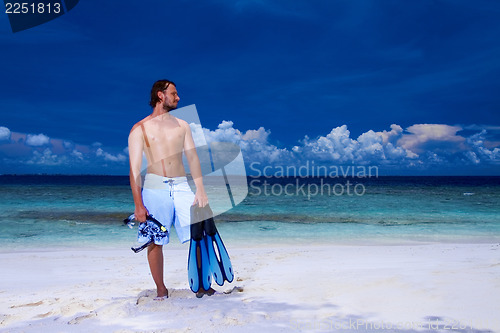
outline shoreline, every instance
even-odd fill
[[[198,300],[189,289],[187,281],[187,260],[188,244],[165,247],[165,281],[172,297],[162,303],[154,301],[154,285],[148,269],[145,250],[139,254],[114,248],[54,248],[46,251],[0,252],[0,257],[6,268],[2,270],[0,292],[4,301],[0,306],[0,332],[37,332],[41,330],[81,332],[96,331],[123,332],[166,331],[251,332],[259,329],[266,332],[317,332],[355,330],[367,331],[380,330],[380,323],[393,324],[397,331],[406,332],[415,328],[397,327],[398,323],[423,323],[439,323],[438,330],[431,327],[428,331],[446,330],[443,325],[456,323],[469,326],[468,331],[500,331],[500,305],[497,301],[500,297],[500,243],[444,243],[393,245],[269,244],[265,246],[244,246],[226,241],[236,275],[235,281],[222,287],[214,286],[218,294]],[[358,327],[342,326],[355,321]]]
[[[218,227],[227,247],[261,248],[293,246],[406,246],[460,244],[500,244],[500,235],[482,233],[477,235],[458,235],[440,234],[431,235],[425,234],[408,236],[408,234],[365,234],[356,236],[350,235],[346,237],[342,233],[332,239],[331,235],[324,235],[300,237],[280,238],[260,235],[253,239],[239,235],[234,235],[223,227]],[[136,229],[127,236],[114,239],[110,242],[104,243],[100,240],[90,241],[82,245],[82,241],[75,245],[75,240],[65,240],[56,243],[40,241],[29,243],[20,243],[5,242],[4,247],[0,248],[0,254],[31,252],[53,252],[65,250],[83,250],[96,251],[103,250],[107,251],[112,250],[130,252],[130,248],[134,243]],[[172,229],[171,242],[164,246],[164,250],[188,248],[189,242],[181,244],[178,239],[174,229]]]

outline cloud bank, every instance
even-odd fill
[[[465,174],[473,174],[476,169],[482,167],[498,168],[500,164],[500,127],[474,125],[464,126],[440,124],[414,124],[404,129],[400,125],[392,124],[389,129],[379,131],[369,130],[354,138],[346,125],[335,127],[329,133],[313,138],[306,136],[293,147],[278,147],[272,140],[271,131],[263,127],[243,131],[235,128],[233,121],[222,121],[215,130],[192,126],[195,141],[202,133],[208,142],[231,142],[240,145],[248,172],[250,164],[262,168],[269,166],[299,166],[309,163],[328,166],[353,165],[378,166],[389,174],[403,171],[407,174],[434,173],[440,170],[466,170]],[[128,174],[128,148],[109,148],[98,142],[88,145],[81,145],[67,140],[51,138],[43,134],[24,134],[12,131],[5,127],[0,127],[0,157],[2,161],[1,173],[81,173]]]
[[[470,170],[477,165],[491,166],[500,165],[500,141],[496,146],[486,145],[488,137],[494,137],[496,129],[490,126],[489,130],[476,125],[475,129],[476,133],[466,136],[461,134],[466,128],[457,125],[435,124],[416,124],[403,129],[400,125],[392,124],[389,130],[376,131],[370,130],[353,139],[347,125],[335,127],[329,133],[313,138],[306,136],[296,145],[290,148],[279,148],[271,142],[271,131],[262,127],[244,132],[236,129],[231,121],[223,121],[216,130],[203,129],[208,141],[229,141],[238,144],[242,149],[247,166],[253,163],[262,167],[270,165],[275,166],[303,165],[309,161],[319,165],[347,165],[351,164],[379,166],[389,172],[393,171],[420,172],[425,171],[430,172],[442,169]]]
[[[26,134],[12,131],[6,127],[0,126],[0,174],[50,173],[71,174],[125,174],[128,161],[128,149],[112,148],[105,148],[98,142],[91,145],[81,145],[64,139],[52,138],[42,133],[36,134]]]

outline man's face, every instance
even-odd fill
[[[166,90],[162,91],[163,96],[162,100],[163,100],[162,106],[164,110],[169,111],[177,108],[178,100],[179,102],[180,98],[178,95],[176,88],[173,84],[170,84]]]

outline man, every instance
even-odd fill
[[[175,109],[180,99],[174,83],[168,80],[159,80],[152,86],[150,104],[154,108],[151,114],[134,125],[129,135],[130,181],[135,207],[134,215],[140,223],[139,228],[139,236],[151,237],[150,233],[155,231],[146,222],[146,217],[149,213],[158,220],[170,231],[170,226],[174,224],[181,243],[187,242],[190,238],[190,206],[196,204],[202,207],[207,206],[208,200],[203,184],[200,164],[189,125],[185,121],[172,116],[169,112]],[[163,281],[163,255],[162,246],[169,242],[168,234],[158,232],[154,236],[154,243],[148,246],[148,260],[152,276],[157,288],[157,301],[168,297],[168,291]],[[186,175],[182,159],[182,152],[185,153],[196,188],[197,193],[193,194],[187,182]],[[143,185],[141,178],[141,168],[143,153],[147,156],[147,172]]]

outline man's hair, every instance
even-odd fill
[[[152,88],[151,91],[151,95],[149,105],[154,108],[156,105],[160,100],[157,93],[160,91],[163,91],[167,89],[169,85],[174,85],[175,87],[175,83],[169,80],[163,79],[164,80],[159,80],[154,83]]]

